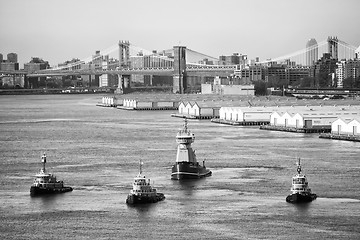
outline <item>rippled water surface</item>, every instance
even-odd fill
[[[205,179],[182,182],[170,180],[171,166],[175,161],[176,147],[175,137],[184,120],[170,117],[171,111],[127,111],[96,106],[103,96],[97,95],[31,95],[27,96],[0,96],[0,239],[360,239],[360,143],[321,139],[315,134],[301,134],[260,130],[256,127],[237,127],[214,124],[207,120],[189,120],[189,127],[196,137],[193,147],[196,151],[198,161],[206,160],[206,164],[213,172],[212,176]],[[68,185],[74,187],[74,191],[59,195],[30,198],[29,190],[34,174],[40,170],[40,159],[43,152],[47,153],[47,169]],[[138,172],[139,160],[144,162],[143,171],[157,190],[165,194],[166,200],[155,204],[131,208],[124,203],[131,188],[133,178]],[[301,157],[304,171],[308,178],[310,187],[319,196],[313,203],[302,205],[287,204],[285,198],[290,192],[291,178],[296,172],[296,157]]]

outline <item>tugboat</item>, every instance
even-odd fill
[[[55,176],[50,173],[47,173],[45,168],[46,160],[46,154],[44,153],[41,159],[41,161],[43,164],[42,168],[41,168],[39,173],[35,175],[34,183],[33,184],[30,189],[30,195],[33,196],[47,194],[62,193],[71,191],[74,189],[71,187],[64,187],[63,181],[57,181]]]
[[[187,125],[187,119],[185,119],[184,127],[177,133],[176,140],[178,144],[176,159],[176,163],[173,165],[172,170],[171,179],[177,180],[186,179],[196,179],[204,177],[211,176],[212,172],[205,167],[205,160],[202,165],[197,162],[195,152],[191,147],[191,143],[193,143],[195,139],[194,134],[189,131]]]
[[[155,188],[152,188],[150,184],[150,179],[146,179],[144,175],[142,175],[142,164],[143,164],[140,160],[140,170],[138,175],[134,178],[133,187],[133,188],[128,195],[126,201],[127,204],[131,205],[147,203],[153,203],[164,200],[165,198],[164,194],[162,193],[158,193]]]
[[[301,203],[310,202],[316,199],[317,195],[313,193],[311,193],[311,189],[308,186],[308,182],[306,176],[301,174],[301,170],[300,159],[299,157],[297,164],[297,174],[292,179],[292,184],[291,191],[292,193],[286,197],[286,201],[290,203]]]

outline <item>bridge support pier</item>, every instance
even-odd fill
[[[173,83],[173,93],[175,93],[184,94],[186,90],[187,86],[186,75],[186,47],[184,46],[175,46],[173,47],[174,51],[174,62]]]
[[[131,75],[120,75],[119,73],[118,78],[118,88],[116,89],[116,93],[123,94],[128,93],[130,89]]]

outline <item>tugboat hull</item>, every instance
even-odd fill
[[[315,194],[310,194],[304,195],[297,193],[296,194],[292,194],[287,196],[286,199],[287,202],[292,203],[303,203],[310,202],[316,199],[317,197],[317,195]]]
[[[187,179],[196,179],[204,177],[211,176],[212,172],[205,167],[203,166],[198,165],[200,164],[195,165],[188,162],[180,162],[175,164],[172,168],[171,180],[172,179],[176,180]]]
[[[43,195],[52,194],[63,193],[73,191],[73,188],[71,187],[65,187],[53,189],[43,188],[38,187],[34,186],[31,186],[30,191],[30,195],[33,196]]]
[[[132,194],[130,194],[127,196],[126,203],[132,205],[138,204],[155,203],[159,201],[161,201],[165,199],[165,197],[163,193],[156,193],[156,195],[154,196],[140,196]]]

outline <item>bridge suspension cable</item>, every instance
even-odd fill
[[[104,55],[107,55],[116,51],[117,49],[118,51],[118,45],[112,45],[104,50],[100,51],[101,55],[97,55],[85,58],[75,62],[67,64],[68,65],[59,66],[51,68],[51,70],[60,70],[70,68],[68,69],[73,68],[82,64],[91,62],[92,61],[100,58]]]
[[[186,48],[186,59],[187,63],[198,63],[200,61],[204,61],[202,60],[207,59],[211,61],[218,62],[219,60],[220,59],[201,53],[188,48]]]
[[[308,54],[316,54],[316,60],[320,59],[324,53],[329,53],[329,43],[327,39],[318,43],[307,48],[304,48],[295,52],[282,56],[272,59],[270,59],[259,62],[259,64],[264,64],[272,62],[279,62],[283,61],[283,62],[288,60],[295,63],[296,65],[300,65],[304,66],[308,65]],[[338,44],[337,53],[337,57],[339,60],[344,59],[351,59],[355,57],[355,53],[356,47],[345,42],[340,40],[336,39],[336,43]]]
[[[355,57],[355,55],[356,47],[343,41],[339,40],[338,41],[339,46],[338,48],[339,52],[338,53],[338,59],[341,60],[346,59],[346,60],[350,59],[354,59]]]
[[[323,46],[327,46],[327,41],[325,40],[323,41],[310,47],[299,50],[289,54],[285,55],[272,59],[270,59],[259,62],[260,64],[265,63],[273,62],[277,62],[282,60],[286,60],[290,59],[290,60],[298,58],[299,59],[298,61],[302,62],[300,59],[305,57],[306,59],[306,53],[316,49],[322,48]]]

